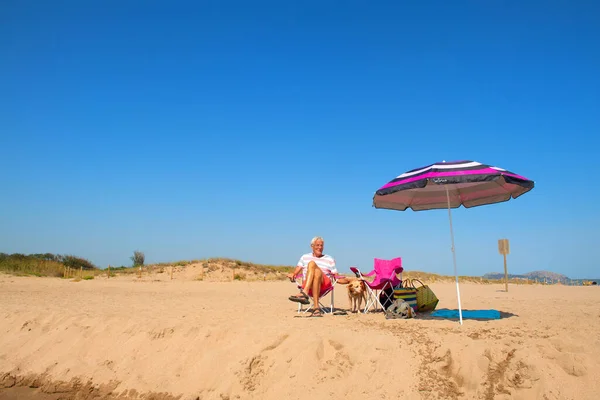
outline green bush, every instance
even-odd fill
[[[17,253],[9,255],[4,253],[0,254],[0,271],[20,275],[50,276],[59,277],[63,275],[64,265],[59,262],[42,259]]]
[[[183,261],[178,261],[174,263],[174,266],[185,266],[191,263],[187,261],[185,261],[181,260]]]
[[[85,270],[93,270],[98,268],[89,261],[83,258],[78,257],[71,255],[64,255],[66,256],[61,256],[59,261],[66,266],[75,269],[79,269],[81,268]]]
[[[145,261],[145,257],[144,253],[136,250],[135,252],[134,250],[134,255],[131,257],[130,258],[133,262],[133,267],[136,267],[143,266]]]
[[[246,279],[246,275],[241,273],[235,273],[234,276],[234,280],[244,280]]]

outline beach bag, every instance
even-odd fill
[[[439,300],[429,286],[425,285],[418,279],[413,279],[412,281],[413,287],[415,287],[417,304],[416,310],[419,312],[427,312],[435,310]],[[422,285],[418,287],[414,286],[415,281]]]
[[[402,300],[408,303],[412,308],[416,310],[418,305],[417,298],[417,290],[409,279],[406,279],[394,288],[394,298]]]
[[[385,312],[385,319],[406,319],[415,318],[416,314],[414,308],[410,306],[407,302],[401,299],[396,299]]]

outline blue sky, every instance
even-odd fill
[[[422,2],[310,1],[273,2],[189,1],[20,2],[10,0],[0,4],[0,186],[0,252],[76,254],[100,266],[129,264],[133,250],[144,251],[148,263],[221,256],[268,264],[295,264],[315,234],[326,237],[326,252],[334,256],[343,272],[352,264],[369,271],[374,257],[403,257],[404,269],[453,274],[447,210],[425,212],[377,210],[371,206],[375,190],[402,172],[443,160],[473,160],[505,168],[536,181],[535,189],[515,201],[453,212],[459,274],[477,275],[503,269],[496,240],[510,239],[509,271],[517,274],[545,268],[574,278],[596,277],[600,189],[594,183],[600,120],[600,6],[594,1],[508,2],[504,1]]]

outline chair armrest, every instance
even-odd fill
[[[294,283],[300,288],[302,288],[302,284],[304,279],[304,275],[301,273],[297,275],[296,275],[294,280],[293,283]]]

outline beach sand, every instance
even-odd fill
[[[321,318],[300,317],[287,297],[296,292],[295,285],[284,281],[216,282],[181,279],[169,280],[167,274],[138,277],[132,276],[76,281],[56,278],[18,277],[0,274],[0,399],[260,399],[365,399],[597,399],[600,392],[600,288],[594,287],[511,285],[507,294],[503,285],[461,284],[463,309],[498,309],[504,318],[492,321],[465,320],[461,327],[456,321],[424,319],[386,320],[382,314],[327,315]],[[439,308],[457,308],[454,283],[434,283],[430,285],[440,299]],[[345,286],[336,287],[336,308],[349,309]]]

